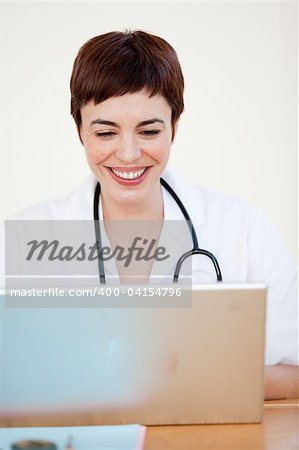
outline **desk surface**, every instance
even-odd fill
[[[264,415],[262,424],[219,425],[200,425],[178,426],[148,427],[146,433],[145,450],[183,450],[187,449],[206,450],[299,450],[299,401],[266,402],[264,410]]]
[[[259,424],[209,425],[163,426],[152,426],[147,428],[145,443],[145,450],[184,450],[188,449],[207,450],[299,450],[299,400],[294,400],[265,402],[263,422]],[[79,425],[94,425],[98,424],[96,413],[86,413],[84,414],[68,414],[49,416],[12,418],[1,419],[1,426],[56,426]]]

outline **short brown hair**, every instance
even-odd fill
[[[184,109],[183,93],[184,89],[184,80],[177,54],[170,44],[160,37],[141,31],[126,31],[124,32],[111,32],[94,37],[86,42],[80,49],[74,63],[70,84],[71,94],[71,113],[80,132],[81,124],[81,115],[80,111],[83,106],[92,100],[97,104],[111,97],[120,96],[125,94],[138,92],[145,88],[151,97],[159,93],[166,99],[172,110],[172,127],[176,122]]]

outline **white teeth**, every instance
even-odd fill
[[[112,168],[111,169],[114,174],[121,178],[126,179],[135,179],[139,177],[145,172],[146,168],[144,168],[134,172],[123,172],[116,170]]]

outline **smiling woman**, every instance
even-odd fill
[[[266,364],[270,366],[266,373],[266,397],[298,396],[298,377],[297,270],[293,260],[277,232],[264,213],[246,202],[190,185],[166,166],[184,106],[183,96],[184,80],[175,50],[162,38],[141,31],[112,32],[92,38],[82,46],[74,63],[71,81],[71,110],[92,174],[79,188],[62,200],[42,203],[19,215],[17,219],[72,220],[101,222],[112,248],[137,249],[131,244],[138,240],[144,244],[155,243],[151,250],[155,253],[166,234],[171,243],[166,252],[176,250],[183,235],[182,231],[172,233],[177,223],[183,222],[184,230],[192,240],[187,250],[200,256],[193,259],[188,275],[194,283],[221,281],[220,264],[223,281],[233,283],[264,282],[268,287],[267,309]],[[120,283],[129,281],[147,283],[153,281],[152,275],[156,266],[150,257],[126,268],[125,259],[116,258],[109,281]],[[173,274],[173,265],[163,267],[162,282],[169,283],[169,273]],[[102,258],[98,258],[100,281],[106,281]],[[101,250],[101,234],[95,225],[96,241],[96,249]],[[188,161],[188,148],[183,148],[184,155]],[[165,233],[167,220],[171,224]]]

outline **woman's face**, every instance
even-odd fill
[[[110,98],[96,105],[91,101],[81,109],[82,124],[80,132],[89,165],[96,177],[100,181],[103,194],[115,201],[132,205],[144,201],[156,192],[161,192],[157,189],[160,176],[168,160],[172,141],[171,109],[164,97],[157,95],[150,98],[145,90],[136,93]]]

